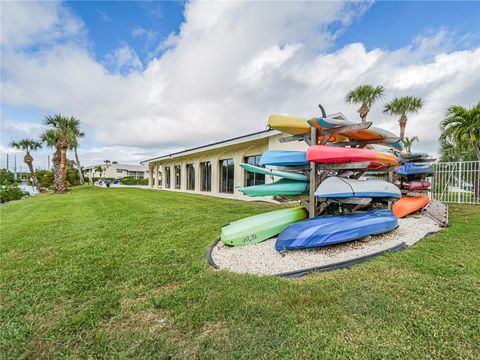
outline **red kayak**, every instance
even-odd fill
[[[307,161],[310,161],[318,163],[325,163],[329,164],[340,163],[365,162],[370,162],[369,169],[376,169],[384,167],[397,166],[398,164],[395,155],[385,152],[373,150],[353,148],[347,148],[324,145],[313,145],[308,148],[306,155]]]
[[[397,218],[402,218],[421,209],[430,203],[430,199],[426,196],[415,196],[411,197],[403,197],[399,200],[394,203],[392,207],[392,211]]]
[[[424,181],[419,181],[403,182],[402,184],[402,188],[408,190],[412,191],[417,190],[422,190],[427,189],[431,186],[431,182],[426,180],[422,180]]]

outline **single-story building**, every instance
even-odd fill
[[[121,164],[114,162],[107,165],[105,164],[101,164],[84,167],[84,176],[89,177],[101,177],[119,179],[126,177],[129,177],[137,179],[142,179],[147,178],[147,170],[146,166],[142,165]],[[97,170],[98,166],[102,168],[102,172]]]
[[[239,163],[249,163],[257,166],[262,153],[271,150],[299,150],[304,151],[308,148],[304,141],[298,141],[281,143],[279,139],[289,135],[275,130],[265,130],[233,138],[145,160],[140,163],[148,165],[149,181],[149,187],[197,193],[207,193],[213,195],[231,194],[237,196],[244,196],[236,188],[272,182],[271,177],[245,171],[239,167]]]

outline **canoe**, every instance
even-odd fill
[[[410,197],[403,197],[392,205],[392,210],[394,214],[398,219],[404,217],[421,209],[430,203],[430,199],[426,196],[414,196]]]
[[[282,179],[272,183],[239,188],[238,191],[242,192],[243,194],[251,197],[268,196],[288,196],[301,195],[309,191],[309,182],[292,180],[288,179]]]
[[[365,162],[370,162],[369,169],[378,169],[384,167],[397,166],[398,164],[396,157],[392,154],[384,152],[373,150],[353,148],[346,148],[323,145],[313,145],[308,148],[306,158],[309,161],[331,164],[338,163]]]
[[[279,177],[292,180],[305,181],[309,181],[309,179],[306,175],[296,172],[288,171],[274,170],[256,166],[249,164],[244,163],[240,163],[239,166],[245,170],[250,172],[267,175],[268,176],[272,176]]]
[[[338,199],[354,197],[371,198],[399,199],[401,195],[399,188],[393,184],[382,180],[360,180],[337,177],[329,177],[320,184],[315,192],[315,196],[319,198],[340,198]]]
[[[372,126],[371,125],[368,129],[348,131],[341,134],[353,140],[380,140],[390,138],[398,138],[398,136],[386,130]],[[338,127],[340,125],[337,120],[337,122],[332,121],[332,119],[324,118],[313,118],[308,120],[309,125],[316,128],[320,130],[326,130],[330,128]],[[403,150],[403,144],[401,141],[393,142],[387,142],[379,141],[379,144],[394,148],[398,150]],[[345,121],[341,124],[345,125],[349,125],[358,124],[358,122]]]
[[[305,166],[310,163],[306,160],[306,155],[305,151],[296,151],[276,150],[272,150],[264,153],[261,157],[259,164],[261,166],[269,165],[274,166]]]
[[[368,212],[356,213],[344,215],[326,215],[303,221],[287,226],[279,235],[275,244],[275,249],[279,251],[301,249],[319,247],[351,241],[360,239],[367,236],[381,234],[395,229],[398,225],[398,220],[389,209],[382,209]]]
[[[417,190],[422,190],[427,189],[431,186],[431,182],[426,180],[418,180],[420,181],[403,182],[402,184],[402,188],[408,190],[412,191]]]
[[[419,165],[412,163],[406,163],[401,166],[397,171],[398,174],[405,175],[412,175],[429,174],[433,174],[434,171],[432,166],[428,164],[420,165]]]
[[[221,240],[225,245],[235,246],[255,244],[277,235],[287,226],[291,224],[302,220],[308,218],[308,212],[303,208],[290,208],[270,212],[249,217],[234,222],[223,227],[221,231]]]

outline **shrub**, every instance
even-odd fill
[[[28,196],[28,193],[22,191],[18,186],[16,182],[12,184],[9,183],[8,180],[5,180],[3,185],[0,190],[0,202],[3,203],[10,202],[8,201],[18,200],[25,196]]]
[[[135,179],[131,177],[125,177],[121,179],[120,178],[120,182],[125,185],[148,185],[148,179]]]
[[[12,184],[14,181],[14,177],[13,173],[6,169],[0,169],[0,183],[5,183],[3,182],[8,181],[9,184]]]

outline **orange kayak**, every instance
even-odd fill
[[[426,196],[416,196],[412,197],[403,197],[392,205],[392,211],[397,218],[402,218],[421,209],[430,203],[430,199]]]

